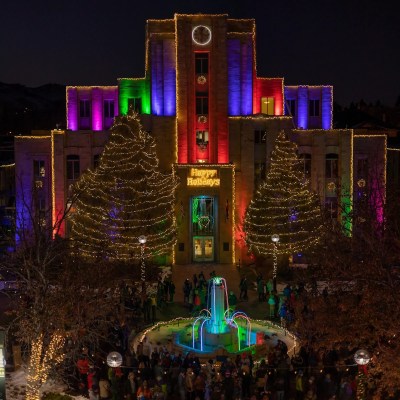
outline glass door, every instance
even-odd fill
[[[193,249],[194,261],[197,262],[214,261],[214,238],[212,237],[201,236],[193,237]]]

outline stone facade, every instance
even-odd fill
[[[357,194],[363,179],[377,190],[381,199],[385,198],[386,139],[384,135],[357,135],[350,129],[342,130],[332,129],[333,90],[331,86],[284,86],[283,78],[266,78],[256,76],[255,21],[246,19],[231,19],[226,15],[186,15],[176,14],[172,20],[147,20],[145,67],[145,76],[140,78],[119,78],[117,86],[67,87],[67,112],[68,130],[37,133],[16,139],[16,177],[23,183],[17,191],[17,213],[23,197],[29,197],[35,184],[32,167],[34,161],[43,160],[47,172],[42,187],[45,205],[51,208],[52,222],[62,213],[68,200],[68,187],[86,169],[92,167],[107,142],[111,116],[127,113],[129,106],[139,111],[144,129],[155,137],[161,170],[172,171],[180,178],[175,208],[178,231],[177,243],[173,251],[175,263],[182,264],[207,262],[232,263],[248,259],[243,237],[242,225],[245,212],[257,184],[264,178],[275,139],[282,129],[298,146],[310,184],[330,210],[332,218],[349,225],[342,210],[351,211],[353,196]],[[376,170],[373,181],[369,180],[373,164]],[[68,234],[68,227],[62,227],[61,234]]]

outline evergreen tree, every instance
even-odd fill
[[[279,243],[277,243],[277,254],[291,254],[295,252],[305,251],[318,242],[322,228],[319,201],[317,195],[310,190],[308,182],[305,178],[301,162],[296,155],[297,145],[288,140],[283,130],[277,137],[275,147],[271,155],[270,163],[267,173],[266,180],[262,182],[248,208],[245,220],[246,241],[251,251],[261,255],[270,255],[274,253],[274,246],[270,236],[275,234],[279,235]]]
[[[169,254],[175,241],[174,194],[177,182],[173,175],[162,174],[159,170],[154,140],[141,126],[138,115],[132,109],[127,115],[116,117],[111,133],[110,139],[104,150],[97,168],[86,172],[77,183],[76,188],[78,195],[75,212],[72,218],[72,238],[80,254],[93,259],[101,259],[125,261],[141,259],[141,245],[138,241],[139,236],[144,235],[147,239],[144,257],[148,258],[159,255]]]

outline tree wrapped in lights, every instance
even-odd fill
[[[88,170],[77,183],[76,189],[79,194],[73,219],[72,237],[80,254],[93,259],[102,259],[124,261],[140,260],[141,256],[141,245],[137,239],[143,234],[147,238],[144,256],[147,258],[170,253],[175,240],[174,201],[174,192],[178,182],[173,174],[162,174],[159,170],[154,140],[141,126],[138,115],[132,109],[127,115],[117,117],[111,131],[110,139],[101,157],[99,165],[95,170]]]
[[[310,190],[308,182],[304,177],[301,163],[296,154],[297,147],[294,143],[288,140],[283,130],[277,137],[275,147],[271,155],[270,164],[267,173],[266,180],[262,182],[248,208],[246,213],[245,224],[246,241],[251,251],[263,256],[274,254],[274,242],[270,239],[272,235],[279,235],[279,243],[275,246],[277,254],[289,254],[307,250],[318,242],[322,229],[322,224],[319,201],[317,195]]]
[[[46,346],[44,343],[45,340],[42,334],[33,340],[31,346],[31,354],[28,366],[26,400],[40,400],[40,390],[42,386],[47,380],[49,374],[52,368],[63,361],[64,357],[63,347],[65,339],[64,340],[64,335],[59,332],[54,332],[51,336],[50,343]]]

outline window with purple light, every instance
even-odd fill
[[[313,99],[309,100],[309,116],[312,117],[316,117],[320,116],[320,103],[319,99]]]
[[[88,99],[83,99],[79,101],[80,111],[80,117],[83,118],[89,118],[91,113],[91,107],[90,100]]]
[[[115,111],[114,104],[114,100],[104,100],[104,118],[114,118],[115,114],[114,109]]]

